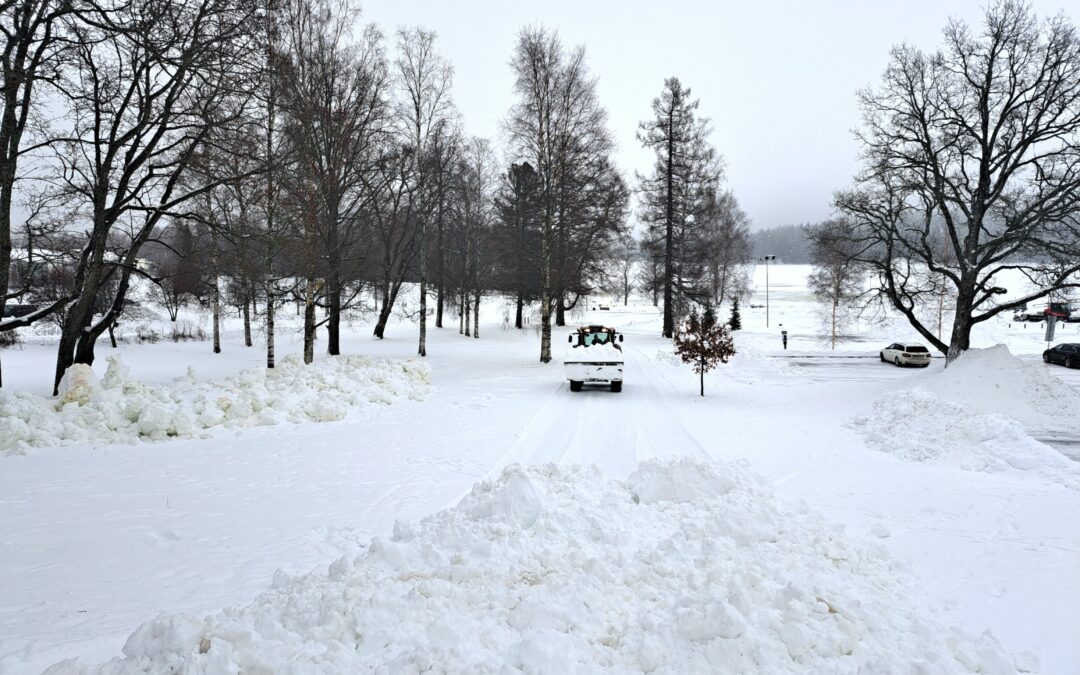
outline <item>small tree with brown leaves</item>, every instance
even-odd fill
[[[729,330],[725,324],[717,323],[712,307],[706,307],[703,316],[699,318],[696,312],[692,312],[683,328],[677,332],[674,338],[676,352],[684,363],[691,364],[700,377],[700,394],[704,397],[704,375],[721,363],[726,363],[735,353],[734,343]]]

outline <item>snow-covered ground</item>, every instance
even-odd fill
[[[35,672],[72,657],[53,672],[81,672],[125,652],[106,672],[220,672],[249,670],[363,671],[380,662],[392,673],[433,664],[450,671],[518,668],[530,672],[571,672],[576,662],[621,671],[856,672],[999,672],[1075,673],[1080,667],[1080,466],[1061,455],[1080,439],[1075,421],[1078,372],[1040,364],[1041,329],[1002,320],[976,334],[977,347],[1009,346],[971,354],[967,368],[907,370],[878,363],[878,347],[918,337],[900,322],[855,325],[832,353],[805,287],[806,266],[770,268],[770,327],[764,323],[764,270],[744,311],[736,358],[706,378],[706,398],[697,397],[696,376],[674,358],[649,305],[584,313],[573,320],[605,323],[625,332],[625,390],[569,392],[559,363],[540,365],[537,332],[508,330],[500,300],[486,301],[479,340],[460,336],[454,328],[430,331],[428,367],[414,366],[415,327],[401,320],[378,342],[362,319],[348,329],[342,351],[366,357],[350,366],[319,358],[334,382],[364,367],[423,373],[373,404],[371,377],[327,387],[334,415],[296,415],[306,396],[282,403],[271,427],[253,420],[204,424],[188,437],[120,444],[71,434],[67,446],[24,442],[18,455],[0,456],[0,672]],[[232,322],[220,356],[206,342],[121,345],[125,376],[106,377],[108,345],[99,348],[104,405],[126,387],[189,412],[216,390],[245,392],[243,371],[261,365],[261,348],[245,348]],[[21,347],[3,352],[5,389],[31,401],[47,393],[52,349],[28,336]],[[295,330],[286,324],[278,354],[299,353]],[[35,428],[48,429],[54,409],[36,409]],[[1059,327],[1058,342],[1076,335],[1078,323]],[[326,379],[318,375],[300,389],[318,392]],[[789,352],[782,351],[779,330],[789,330]]]

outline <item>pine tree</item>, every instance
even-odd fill
[[[721,363],[726,363],[736,353],[728,326],[717,322],[712,307],[706,307],[703,316],[699,319],[695,311],[691,313],[684,328],[674,335],[675,350],[684,363],[691,364],[700,377],[700,395],[704,397],[704,375]]]
[[[738,296],[733,299],[731,314],[728,324],[731,331],[741,330],[741,316],[739,310],[739,305]]]

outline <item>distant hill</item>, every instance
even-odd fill
[[[809,251],[809,244],[803,231],[803,225],[787,225],[751,232],[754,259],[757,259],[765,255],[777,255],[777,263],[798,264],[810,264]]]

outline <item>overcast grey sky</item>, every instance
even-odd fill
[[[700,112],[713,121],[713,142],[726,160],[728,183],[758,228],[819,220],[829,215],[832,192],[849,184],[856,167],[857,148],[850,131],[858,125],[855,91],[880,79],[891,46],[905,42],[929,50],[941,43],[941,31],[951,15],[978,24],[984,3],[917,0],[906,2],[851,1],[805,2],[612,1],[578,0],[362,0],[363,20],[379,24],[390,39],[398,26],[419,25],[438,32],[440,51],[455,67],[454,97],[469,134],[489,137],[501,146],[500,121],[511,104],[513,79],[508,65],[519,28],[536,23],[557,29],[567,45],[585,44],[590,69],[599,79],[599,94],[618,144],[617,161],[633,184],[633,171],[648,171],[652,160],[635,139],[635,131],[667,76],[678,76],[701,102]],[[1061,0],[1045,0],[1033,3],[1041,17],[1063,9]]]

